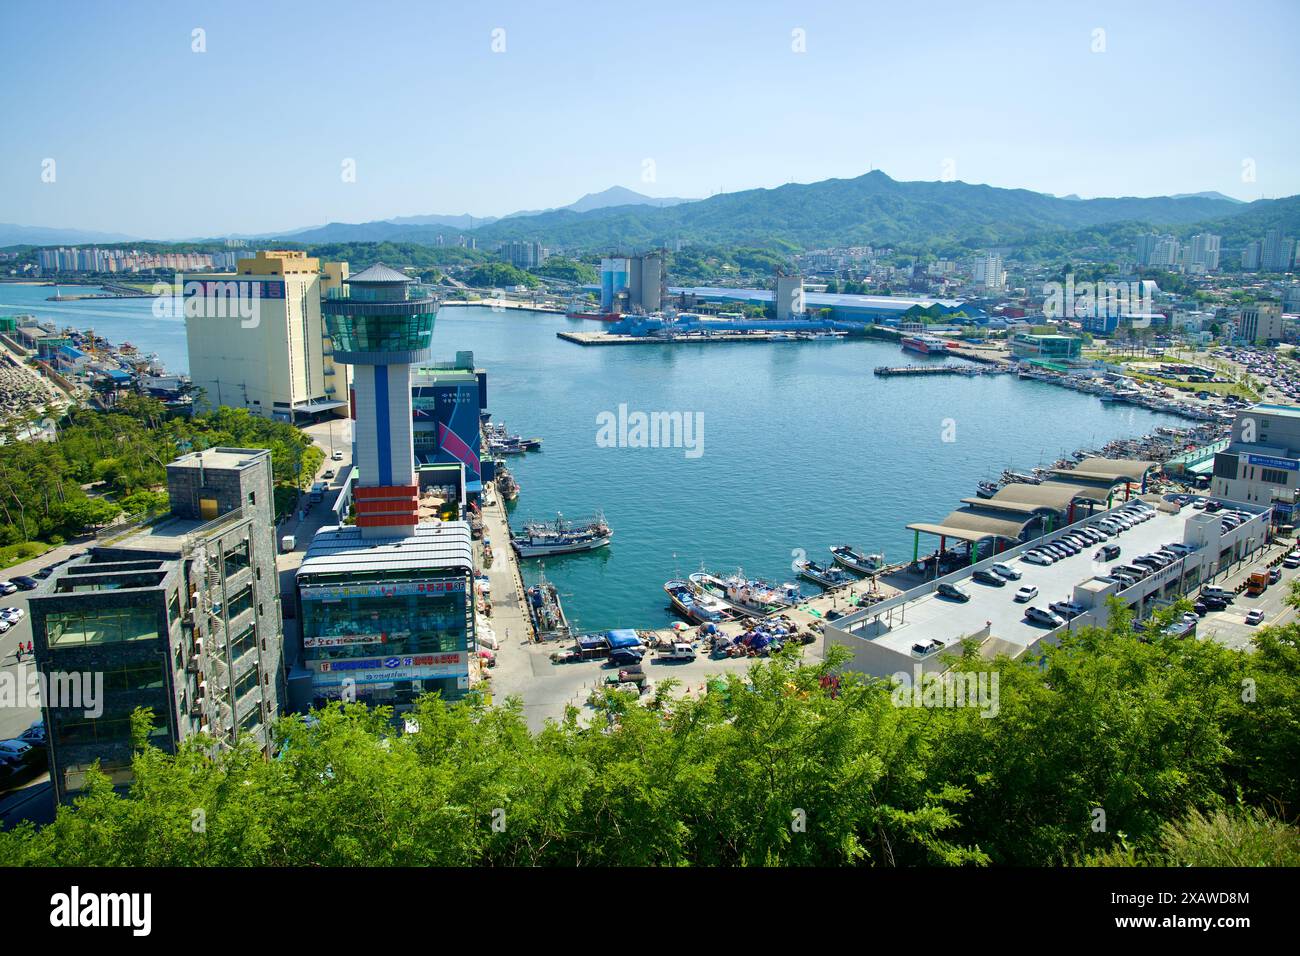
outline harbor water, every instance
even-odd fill
[[[488,372],[488,408],[514,434],[543,437],[543,451],[506,459],[522,488],[511,520],[553,519],[557,511],[579,518],[602,509],[615,534],[606,550],[545,560],[545,575],[556,584],[575,628],[660,627],[672,620],[662,583],[700,568],[792,581],[797,548],[819,563],[830,562],[829,546],[846,543],[893,561],[911,559],[913,536],[906,523],[938,520],[1007,468],[1026,471],[1075,450],[1150,432],[1159,424],[1184,424],[1168,415],[1010,376],[875,376],[875,367],[909,362],[894,344],[865,340],[674,344],[587,348],[557,340],[556,331],[599,331],[601,324],[546,314],[459,307],[440,310],[433,340],[437,359],[468,349]],[[153,317],[150,298],[48,303],[49,287],[0,285],[0,312],[27,312],[156,353],[172,371],[186,371],[184,321]],[[639,447],[635,430],[617,425],[638,413],[678,413],[703,426],[689,447]],[[523,562],[527,583],[536,582],[541,561]],[[938,542],[923,535],[923,552]]]

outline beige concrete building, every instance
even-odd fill
[[[202,407],[243,407],[263,417],[299,422],[329,415],[347,417],[350,374],[347,366],[333,362],[333,349],[321,317],[320,303],[348,277],[348,263],[322,262],[299,251],[258,251],[254,257],[239,259],[234,273],[193,273],[182,276],[190,374],[194,385],[203,390],[199,398]]]

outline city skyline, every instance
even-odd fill
[[[510,4],[482,14],[391,3],[361,17],[353,6],[325,4],[308,17],[243,5],[198,12],[144,4],[120,11],[74,2],[45,9],[0,11],[0,78],[33,105],[6,118],[12,148],[0,157],[0,222],[165,239],[281,232],[320,225],[435,214],[489,216],[556,207],[616,184],[656,197],[692,197],[859,175],[876,168],[899,180],[953,179],[1064,196],[1146,196],[1217,191],[1244,201],[1300,194],[1299,134],[1283,122],[1300,70],[1287,52],[1300,12],[1286,3],[1259,4],[1250,17],[1204,5],[1068,6],[1048,9],[1012,3],[978,19],[955,4],[920,11],[840,5],[758,4],[743,18],[668,2],[627,18],[600,18],[573,6],[541,11]],[[1222,73],[1194,86],[1206,63],[1251,63],[1250,75]],[[365,144],[396,129],[404,148],[379,150]],[[1171,83],[1182,95],[1157,98],[1154,92]]]

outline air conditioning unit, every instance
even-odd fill
[[[186,660],[185,669],[187,673],[197,674],[200,670],[200,659],[199,654],[195,653],[190,655]]]

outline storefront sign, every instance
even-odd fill
[[[413,582],[307,586],[301,589],[302,600],[339,600],[362,597],[391,597],[417,595],[438,596],[465,591],[464,578]]]

